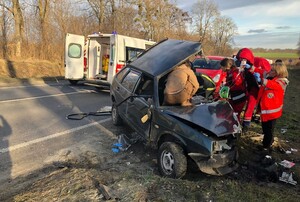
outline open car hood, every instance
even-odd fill
[[[164,112],[172,116],[180,118],[190,122],[199,126],[211,132],[217,136],[220,137],[232,134],[239,133],[240,131],[240,125],[237,119],[236,115],[234,115],[233,110],[229,103],[225,101],[219,101],[211,103],[198,105],[188,107],[168,107]]]

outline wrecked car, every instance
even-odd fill
[[[240,125],[237,118],[230,104],[226,101],[219,101],[203,102],[196,94],[193,98],[193,106],[164,106],[163,102],[164,96],[164,89],[168,74],[177,66],[189,58],[201,53],[201,44],[197,42],[167,39],[157,44],[141,54],[136,59],[125,66],[114,78],[110,88],[110,92],[112,103],[112,119],[114,125],[119,125],[124,122],[129,126],[150,145],[158,150],[157,159],[159,172],[164,176],[174,178],[182,178],[186,173],[189,159],[193,160],[202,172],[213,175],[224,175],[230,173],[238,167],[237,160],[237,150],[236,141],[240,131]]]

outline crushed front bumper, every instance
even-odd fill
[[[194,153],[189,153],[188,155],[195,161],[199,168],[203,173],[206,173],[212,175],[219,175],[219,176],[228,174],[238,168],[238,166],[239,166],[237,162],[238,154],[237,150],[230,150],[232,151],[227,151],[223,153],[215,154],[208,158],[203,156],[202,154]]]

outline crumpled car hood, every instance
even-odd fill
[[[240,133],[240,125],[237,119],[236,115],[233,114],[233,110],[229,103],[225,101],[218,101],[212,103],[202,104],[189,107],[177,107],[173,106],[168,108],[164,110],[164,113],[186,120],[195,124],[213,133],[219,137],[225,136],[231,134]]]

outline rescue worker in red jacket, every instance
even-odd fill
[[[226,72],[226,81],[225,86],[229,87],[229,102],[233,108],[234,112],[236,112],[240,122],[240,116],[246,102],[246,88],[245,81],[243,75],[243,74],[237,66],[236,68],[235,62],[233,58],[224,58],[220,63],[221,66],[223,71]]]
[[[261,79],[266,78],[266,75],[270,72],[271,68],[270,62],[266,59],[261,57],[254,57],[254,68],[253,74],[258,73],[259,73]],[[253,110],[247,108],[246,113],[249,118],[251,116],[253,121],[259,122],[260,120],[260,111],[258,103],[260,101],[256,99],[256,105],[255,103],[256,108]],[[251,113],[251,110],[252,110],[253,113]]]
[[[243,127],[243,131],[246,132],[250,126],[253,113],[257,104],[257,100],[259,89],[259,85],[256,80],[254,76],[254,73],[259,73],[260,77],[262,78],[267,74],[265,74],[263,69],[259,68],[256,68],[254,65],[255,59],[253,54],[251,50],[247,48],[242,48],[237,54],[236,58],[240,61],[242,70],[244,70],[244,75],[246,83],[248,95],[247,96],[247,101],[246,108],[244,113],[244,117],[242,125]]]
[[[287,78],[288,78],[288,72],[285,64],[281,62],[276,62],[273,66],[271,70],[267,79],[262,79],[258,75],[256,78],[257,82],[261,83],[262,85],[260,93],[261,98],[260,99],[261,116],[263,133],[264,135],[263,142],[262,142],[264,150],[269,150],[274,140],[273,136],[275,124],[277,119],[281,117],[282,113],[284,98],[285,91],[287,86],[289,82]]]
[[[247,69],[247,71],[245,71],[245,79],[246,77],[248,96],[247,103],[244,115],[244,119],[243,123],[244,131],[248,131],[247,130],[250,126],[253,115],[253,114],[258,103],[258,98],[259,88],[260,86],[255,79],[255,76],[259,75],[261,79],[266,78],[267,73],[267,69],[271,69],[270,65],[268,61],[263,61],[266,59],[254,57],[254,62],[257,66],[253,65],[252,67]]]

